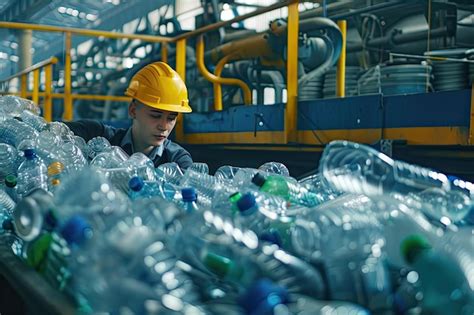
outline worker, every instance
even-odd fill
[[[66,123],[71,130],[86,141],[99,136],[107,138],[112,145],[119,146],[130,155],[137,152],[142,152],[150,158],[156,167],[161,164],[169,162],[175,162],[183,169],[188,168],[193,162],[190,153],[180,146],[168,139],[176,123],[179,113],[190,113],[192,110],[188,103],[187,89],[181,77],[167,64],[163,62],[155,62],[145,66],[133,76],[125,94],[133,98],[128,107],[128,113],[132,120],[132,125],[127,129],[115,128],[93,120],[80,120]]]

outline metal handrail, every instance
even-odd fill
[[[11,22],[0,22],[0,28],[4,28],[17,29],[38,31],[49,32],[53,32],[68,33],[86,36],[101,37],[111,38],[118,39],[139,39],[144,41],[153,42],[174,42],[173,38],[160,36],[151,35],[133,34],[128,34],[116,32],[104,31],[99,30],[85,29],[65,27],[61,27],[48,25],[36,24],[25,23]]]
[[[27,74],[33,71],[44,67],[51,64],[52,65],[56,64],[59,60],[55,57],[51,57],[51,58],[46,59],[35,64],[21,71],[6,78],[7,79],[0,80],[0,83],[12,80],[13,79],[22,75]]]

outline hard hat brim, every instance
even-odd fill
[[[186,113],[190,113],[192,112],[192,108],[190,106],[186,106],[173,104],[165,104],[161,103],[157,104],[146,102],[139,100],[142,103],[147,106],[157,109],[159,109],[171,112]]]

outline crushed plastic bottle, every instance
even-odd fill
[[[43,161],[35,154],[35,150],[31,149],[26,149],[24,152],[25,159],[20,165],[17,172],[18,174],[18,186],[17,191],[19,196],[23,197],[36,188],[48,189],[47,174],[47,168]]]

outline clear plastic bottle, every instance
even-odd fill
[[[237,172],[240,168],[232,166],[226,165],[225,165],[218,168],[215,173],[214,176],[220,179],[227,179],[232,180]]]
[[[286,200],[293,204],[299,204],[308,207],[313,207],[320,204],[325,200],[319,195],[311,192],[301,185],[295,180],[289,177],[285,177],[280,175],[269,175],[265,177],[262,174],[258,173],[252,178],[252,182],[262,191],[273,195],[280,196]]]
[[[7,95],[0,97],[0,108],[7,114],[11,117],[19,117],[24,110],[27,110],[39,116],[40,111],[38,106],[30,100],[19,97],[17,96]]]
[[[455,262],[452,258],[434,250],[424,238],[418,235],[414,235],[409,237],[401,244],[403,253],[406,259],[416,272],[421,281],[423,297],[421,304],[423,311],[430,314],[472,314],[474,311],[474,292],[466,280],[466,276],[461,268]]]
[[[59,162],[60,161],[55,161],[48,165],[47,169],[48,179],[48,187],[49,191],[53,192],[57,190],[58,187],[61,183],[61,179],[64,175],[63,171],[64,171],[65,167],[64,167],[63,163]]]
[[[80,171],[86,164],[87,166],[87,161],[84,156],[80,148],[75,145],[74,142],[68,141],[63,144],[61,148],[60,154],[60,158],[66,168],[67,172],[73,172]]]
[[[210,211],[200,211],[183,218],[183,228],[173,236],[170,235],[170,248],[181,259],[197,269],[207,273],[211,276],[216,277],[234,287],[237,291],[242,292],[258,279],[262,277],[266,277],[279,284],[284,284],[290,292],[295,292],[319,298],[325,295],[325,285],[318,271],[298,258],[288,254],[274,245],[260,244],[256,235],[252,231],[238,228],[233,225],[231,221]]]
[[[323,267],[329,280],[329,295],[330,299],[350,301],[367,307],[372,310],[383,311],[391,307],[386,297],[390,294],[391,284],[385,264],[386,259],[384,249],[385,239],[383,233],[383,226],[375,215],[368,209],[359,206],[363,205],[370,206],[370,200],[364,196],[345,195],[311,210],[306,213],[302,213],[294,220],[287,223],[286,227],[282,224],[278,230],[283,239],[283,247],[303,258]],[[376,203],[372,204],[377,207]]]
[[[180,187],[193,187],[197,191],[198,197],[198,203],[207,206],[211,205],[214,195],[219,192],[228,192],[231,194],[237,190],[229,181],[225,180],[221,180],[213,176],[206,174],[196,172],[188,168],[183,176],[180,181]]]
[[[253,230],[258,236],[261,241],[266,241],[282,246],[282,241],[279,235],[274,231],[274,227],[278,226],[281,221],[290,220],[284,216],[286,209],[286,201],[283,199],[276,196],[269,196],[260,192],[249,192],[242,195],[235,203],[236,212],[234,212],[233,219],[236,227]]]
[[[155,168],[153,163],[147,156],[140,152],[138,152],[131,155],[125,163],[129,167],[133,169],[136,175],[141,177],[145,180],[152,181],[156,180]]]
[[[20,117],[24,123],[25,123],[32,127],[39,132],[46,128],[47,124],[46,120],[42,117],[35,114],[28,110],[24,110],[20,115]]]
[[[36,188],[48,189],[47,172],[47,168],[43,161],[35,154],[35,150],[31,149],[26,149],[24,152],[25,160],[20,165],[18,169],[18,189],[17,191],[19,196],[23,197],[31,191]]]
[[[12,175],[16,174],[16,171],[18,167],[17,162],[17,150],[12,146],[4,143],[0,143],[0,180],[3,181],[8,175]]]
[[[40,188],[37,188],[19,201],[14,209],[12,217],[15,233],[17,235],[25,241],[29,242],[35,239],[45,230],[54,228],[56,224],[53,213],[54,205],[52,194],[45,190]]]
[[[239,299],[239,303],[246,314],[260,314],[264,315],[285,314],[313,315],[338,314],[369,315],[370,312],[358,305],[342,301],[332,301],[316,300],[307,296],[295,294],[290,294],[286,288],[281,286],[276,285],[268,279],[258,279]]]
[[[132,200],[140,199],[145,198],[151,198],[157,196],[164,197],[165,195],[163,189],[162,183],[155,181],[144,181],[142,177],[135,176],[130,179],[129,184],[129,195]]]
[[[267,162],[258,167],[258,170],[268,173],[276,174],[289,177],[290,176],[288,168],[283,164],[278,162]]]
[[[183,173],[181,169],[178,164],[174,162],[169,162],[171,163],[165,163],[158,166],[155,170],[157,179],[161,181],[167,182],[172,184],[177,185],[179,184],[183,175]]]
[[[334,199],[344,193],[335,189],[329,184],[321,173],[316,174],[310,175],[306,177],[299,180],[298,183],[304,187],[309,191],[313,193],[318,194],[324,202]]]
[[[197,195],[195,189],[191,187],[189,188],[185,188],[181,189],[183,207],[187,214],[188,213],[192,213],[200,210],[196,203],[197,199]]]
[[[452,222],[456,222],[464,218],[469,212],[471,208],[470,196],[461,197],[462,192],[452,188],[447,176],[432,170],[392,159],[385,155],[367,146],[347,141],[333,141],[325,148],[320,163],[319,169],[329,183],[339,190],[351,193],[362,193],[370,196],[398,194],[404,196],[411,194],[417,195],[422,199],[423,207],[419,211],[427,211],[429,215],[439,219],[446,217]],[[352,170],[338,173],[334,171],[344,167]]]
[[[10,197],[14,202],[18,202],[19,198],[17,191],[17,177],[14,175],[9,175],[5,177],[5,191]]]
[[[15,201],[5,192],[6,191],[0,190],[0,211],[5,211],[11,215],[16,204],[15,205]]]
[[[205,174],[209,174],[209,167],[206,163],[198,162],[193,162],[193,164],[188,168],[196,172]]]
[[[87,142],[87,144],[89,148],[89,155],[88,155],[91,160],[95,158],[99,153],[110,151],[112,147],[110,143],[106,138],[102,137],[94,137]]]
[[[16,119],[12,119],[10,118],[0,123],[0,142],[6,143],[11,145],[17,147],[20,142],[27,139],[35,141],[39,134],[35,129],[28,125]]]
[[[127,196],[115,189],[108,179],[102,174],[93,168],[85,167],[82,171],[70,174],[62,180],[61,184],[55,193],[55,204],[57,204],[59,216],[66,217],[76,213],[93,213],[97,212],[107,216],[113,213],[122,213],[128,211],[129,202]],[[78,191],[78,186],[81,189]]]

